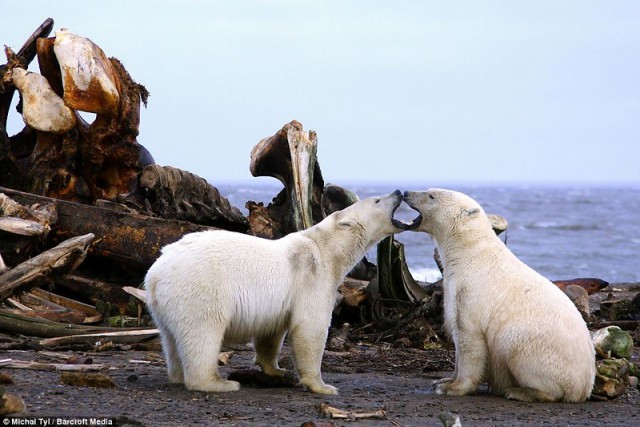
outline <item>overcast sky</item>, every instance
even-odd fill
[[[146,146],[159,164],[177,166],[216,182],[252,179],[249,170],[251,148],[262,138],[273,134],[293,118],[318,134],[318,156],[325,180],[338,183],[353,181],[464,181],[468,182],[509,181],[546,182],[551,181],[640,182],[640,1],[523,1],[347,1],[194,1],[22,1],[3,8],[0,42],[16,50],[47,16],[55,20],[54,30],[64,28],[95,41],[109,56],[119,57],[133,78],[151,91],[148,108],[142,111],[139,142]],[[10,116],[10,134],[23,127],[16,112]],[[29,70],[38,70],[35,60]]]

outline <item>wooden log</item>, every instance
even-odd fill
[[[6,262],[12,265],[16,265],[33,256],[34,252],[41,251],[41,244],[45,239],[57,218],[56,208],[51,204],[24,206],[10,198],[5,193],[0,193],[0,248],[0,253],[5,255]]]
[[[75,311],[66,310],[38,309],[31,308],[27,310],[6,310],[7,312],[19,315],[21,316],[33,318],[37,320],[45,320],[67,324],[82,324],[86,316],[82,313]]]
[[[26,236],[42,236],[45,232],[44,228],[39,222],[12,217],[0,217],[0,230],[15,234]]]
[[[597,292],[603,289],[609,285],[609,283],[601,279],[597,278],[575,278],[577,279],[563,280],[556,280],[552,281],[556,286],[563,290],[569,286],[579,286],[585,289],[589,295]]]
[[[123,285],[88,278],[72,274],[70,274],[56,281],[56,286],[60,286],[71,291],[75,294],[80,295],[93,304],[98,305],[107,303],[112,307],[117,307],[118,313],[123,314],[127,313],[130,300],[130,295],[124,289]],[[108,316],[112,313],[101,313]]]
[[[144,215],[123,212],[41,196],[0,187],[0,191],[5,193],[20,203],[29,205],[37,203],[55,205],[59,214],[55,229],[49,234],[49,239],[55,243],[76,235],[92,233],[96,236],[96,240],[89,250],[89,255],[106,259],[111,263],[119,263],[137,270],[143,274],[159,256],[162,247],[177,240],[187,233],[206,230],[211,230],[215,228],[188,222],[155,218]]]
[[[113,332],[122,332],[124,328],[115,328],[79,325],[65,324],[48,321],[29,318],[0,309],[0,331],[8,333],[47,338],[52,338],[66,336],[94,333]],[[149,330],[152,328],[128,328],[125,330],[130,330],[141,331]]]
[[[54,278],[68,273],[76,268],[84,259],[87,253],[88,247],[94,239],[94,235],[90,233],[85,235],[72,238],[61,243],[57,246],[19,265],[0,276],[0,300],[8,297],[18,289],[23,290],[28,287],[34,287],[45,281],[50,281]]]
[[[47,348],[51,348],[70,345],[85,344],[94,346],[96,343],[109,341],[115,344],[137,343],[158,336],[160,330],[156,329],[148,328],[146,329],[132,330],[128,330],[89,334],[82,334],[69,336],[44,339],[39,341],[39,344]]]
[[[71,308],[66,307],[56,303],[43,296],[36,295],[33,291],[24,293],[18,296],[21,302],[25,304],[32,309],[31,311],[26,313],[27,316],[31,316],[35,313],[40,317],[53,321],[77,324],[82,324],[87,316],[85,312]]]
[[[108,366],[101,364],[78,364],[56,363],[48,363],[29,361],[23,361],[8,359],[0,361],[0,367],[10,369],[24,369],[29,370],[52,371],[72,371],[76,372],[81,371],[98,371],[106,369]]]
[[[45,299],[66,308],[84,313],[85,317],[82,323],[95,323],[101,321],[103,317],[93,306],[68,298],[37,288],[31,290],[31,294],[32,294]]]
[[[122,288],[125,292],[133,296],[139,300],[140,301],[146,304],[147,302],[146,296],[146,292],[144,289],[129,287],[131,286],[126,286]]]

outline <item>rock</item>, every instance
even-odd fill
[[[569,297],[585,320],[590,316],[589,295],[586,289],[578,285],[569,285],[562,290],[569,296]]]
[[[26,408],[25,404],[21,397],[15,394],[6,392],[3,387],[0,391],[0,416],[3,416],[23,412]],[[6,425],[7,420],[4,420]]]
[[[637,387],[638,378],[634,375],[636,372],[636,368],[634,364],[623,358],[619,359],[610,359],[596,360],[596,375],[595,382],[592,394],[593,398],[610,399],[614,399],[625,392],[627,386]]]
[[[70,372],[62,372],[61,376],[61,380],[64,384],[73,386],[84,387],[109,388],[115,388],[116,386],[114,381],[110,376],[100,373]]]
[[[626,377],[628,377],[630,365],[627,359],[604,359],[596,362],[597,373],[603,376],[614,379],[621,379],[626,381]]]
[[[454,414],[450,412],[443,412],[438,415],[438,417],[445,427],[461,427],[462,425],[459,416]]]
[[[14,382],[12,378],[8,373],[4,372],[0,372],[0,384],[6,384],[6,385],[10,384],[14,384]]]
[[[603,376],[599,374],[596,374],[594,386],[592,393],[593,396],[603,397],[607,399],[613,399],[619,396],[625,392],[626,388],[626,384],[623,380],[619,379],[614,379]]]
[[[633,348],[633,340],[630,334],[617,326],[608,326],[593,333],[592,338],[594,345],[604,353],[612,357],[616,357],[630,359]]]

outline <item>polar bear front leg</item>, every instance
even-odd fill
[[[284,376],[288,370],[279,368],[278,363],[279,355],[286,331],[282,331],[282,332],[272,335],[264,337],[258,337],[254,338],[254,346],[256,353],[254,363],[260,367],[263,373],[274,376]]]
[[[477,336],[471,332],[460,334],[456,347],[456,367],[453,378],[447,379],[443,379],[438,382],[435,390],[437,394],[452,395],[465,395],[474,392],[479,386],[483,380],[485,374],[488,352],[486,345],[481,336]]]
[[[290,332],[291,341],[297,369],[300,376],[300,383],[305,386],[311,391],[315,393],[322,394],[334,395],[338,394],[338,388],[324,383],[321,376],[321,363],[328,332],[328,324],[317,325],[307,324],[314,321],[308,318],[307,321],[292,328]]]

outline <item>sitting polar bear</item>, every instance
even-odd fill
[[[192,233],[163,248],[161,255],[148,271],[145,281],[149,309],[161,336],[170,383],[184,383],[188,390],[222,392],[239,390],[239,383],[220,378],[218,371],[217,360],[222,343],[245,343],[252,339],[256,353],[255,361],[266,375],[284,375],[286,371],[278,368],[278,357],[284,337],[288,333],[301,383],[314,393],[337,394],[337,388],[324,383],[321,377],[321,361],[338,287],[352,267],[363,257],[369,248],[390,234],[403,231],[408,226],[392,218],[402,200],[402,194],[397,191],[387,196],[365,199],[331,215],[309,229],[290,234],[278,240],[269,240],[243,234],[220,230]]]
[[[435,390],[438,394],[463,395],[474,392],[483,381],[488,381],[491,392],[512,399],[524,401],[579,402],[589,398],[593,386],[595,374],[595,353],[588,329],[577,309],[567,296],[548,280],[520,261],[495,234],[483,209],[472,198],[460,193],[438,189],[432,189],[422,192],[405,192],[404,201],[421,214],[414,222],[414,230],[428,232],[435,241],[444,267],[444,309],[445,327],[455,343],[456,363],[454,377],[440,381]]]

